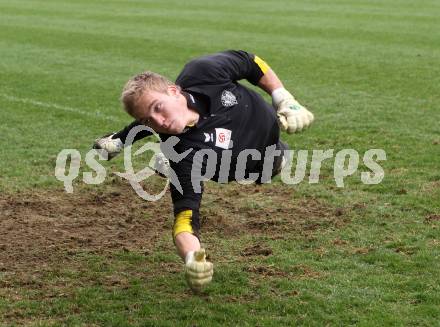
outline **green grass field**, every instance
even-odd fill
[[[295,325],[318,326],[440,326],[440,2],[435,0],[237,1],[110,1],[0,0],[0,219],[0,325],[59,326],[276,326]],[[54,176],[56,155],[64,148],[78,149],[84,157],[96,137],[121,128],[131,121],[119,104],[120,91],[128,78],[144,70],[152,70],[174,79],[187,59],[226,49],[243,49],[257,54],[267,61],[297,98],[316,115],[312,128],[298,135],[282,135],[293,149],[318,150],[351,148],[362,154],[372,148],[384,149],[388,160],[380,162],[386,174],[380,185],[362,185],[359,172],[345,179],[345,188],[338,188],[333,177],[333,159],[324,161],[319,184],[282,185],[278,177],[271,186],[209,185],[202,204],[202,238],[215,267],[214,280],[203,295],[193,295],[187,289],[170,234],[172,219],[169,195],[157,203],[144,203],[125,183],[110,173],[123,170],[123,157],[104,164],[109,172],[104,185],[87,186],[77,177],[72,195],[65,194],[61,183]],[[157,178],[152,178],[151,185],[163,183]],[[82,160],[82,172],[89,170]]]

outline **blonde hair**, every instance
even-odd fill
[[[151,90],[163,93],[167,93],[168,87],[169,86],[174,84],[166,78],[159,74],[150,71],[146,71],[131,78],[125,85],[122,92],[121,96],[121,100],[127,113],[129,113],[132,117],[139,99],[145,92]]]

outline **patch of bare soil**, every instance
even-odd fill
[[[308,235],[320,228],[337,227],[347,222],[348,218],[345,209],[331,207],[314,198],[295,198],[294,188],[284,185],[248,185],[248,186],[233,184],[226,188],[217,187],[209,192],[205,197],[201,212],[202,231],[216,233],[220,232],[222,236],[233,237],[238,236],[244,233],[261,234],[277,239],[296,233],[303,235]]]
[[[154,246],[155,240],[161,237],[164,232],[169,232],[169,225],[172,218],[172,209],[167,196],[157,202],[147,202],[138,197],[128,185],[122,184],[115,187],[98,190],[84,190],[69,194],[62,191],[45,191],[29,192],[11,195],[0,194],[0,271],[20,271],[33,270],[38,267],[67,264],[70,257],[78,252],[104,253],[116,250],[130,249],[147,252]]]
[[[168,234],[171,242],[172,206],[169,193],[157,202],[147,202],[138,197],[128,184],[120,182],[115,185],[105,185],[95,189],[76,189],[73,194],[68,194],[63,191],[46,190],[30,191],[17,194],[0,194],[0,274],[16,273],[24,278],[23,283],[34,283],[39,282],[30,277],[34,272],[43,270],[50,271],[60,267],[68,267],[74,264],[76,254],[85,252],[108,255],[121,250],[147,254],[157,248],[159,240]],[[323,204],[315,199],[295,198],[293,188],[280,185],[233,185],[208,185],[202,202],[201,215],[201,236],[234,238],[246,234],[260,234],[276,239],[304,233],[308,235],[319,228],[336,227],[344,223],[346,213],[340,208],[332,208]],[[243,251],[242,256],[271,255],[272,249],[251,244]]]
[[[251,273],[261,278],[272,277],[283,277],[299,279],[315,279],[320,278],[324,276],[324,274],[319,272],[314,271],[309,267],[305,265],[296,265],[283,270],[273,265],[260,265],[256,266],[249,266],[242,269],[247,272]]]
[[[440,214],[431,214],[425,217],[425,223],[431,223],[436,221],[440,221]]]
[[[258,244],[251,246],[247,247],[242,251],[241,255],[244,256],[268,256],[272,254],[273,252],[271,248],[266,246],[263,246],[259,244]]]

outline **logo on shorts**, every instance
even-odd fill
[[[232,131],[227,129],[221,128],[215,128],[216,134],[216,141],[215,146],[225,149],[230,149],[228,148],[232,147],[232,142],[231,137]]]
[[[221,97],[221,102],[224,107],[230,107],[235,105],[238,104],[236,97],[232,92],[227,90],[223,90]]]

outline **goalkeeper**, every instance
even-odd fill
[[[136,120],[119,132],[107,135],[95,141],[94,147],[108,152],[108,159],[122,151],[127,136],[132,128],[138,125],[145,125],[157,132],[163,141],[172,136],[177,136],[179,141],[174,148],[179,154],[187,151],[188,155],[178,163],[170,160],[169,164],[178,177],[183,193],[171,183],[171,194],[174,210],[173,238],[178,253],[184,261],[187,281],[192,289],[198,291],[211,281],[213,273],[213,264],[205,260],[205,251],[201,248],[199,236],[199,211],[204,184],[200,190],[195,189],[191,174],[194,161],[200,161],[201,171],[205,172],[209,169],[206,156],[200,158],[195,155],[198,150],[207,149],[215,151],[217,155],[211,179],[218,182],[225,182],[235,180],[238,165],[244,165],[246,176],[258,174],[257,183],[264,183],[280,172],[284,162],[283,151],[289,148],[280,139],[280,127],[288,133],[298,132],[308,127],[314,119],[313,114],[297,102],[293,96],[288,92],[272,69],[259,57],[245,51],[234,51],[230,50],[198,58],[187,63],[173,84],[161,75],[151,72],[146,72],[133,77],[124,87],[121,98],[125,110]],[[272,107],[259,94],[238,82],[242,78],[256,85],[272,96]],[[270,174],[263,172],[263,157],[268,147],[276,150]],[[220,171],[224,150],[229,150],[230,169],[226,177]],[[248,149],[255,149],[263,154],[259,156],[250,158],[239,154]],[[150,135],[149,131],[142,131],[135,136],[135,141]],[[162,163],[168,164],[167,158]],[[163,167],[158,171],[165,172]]]

